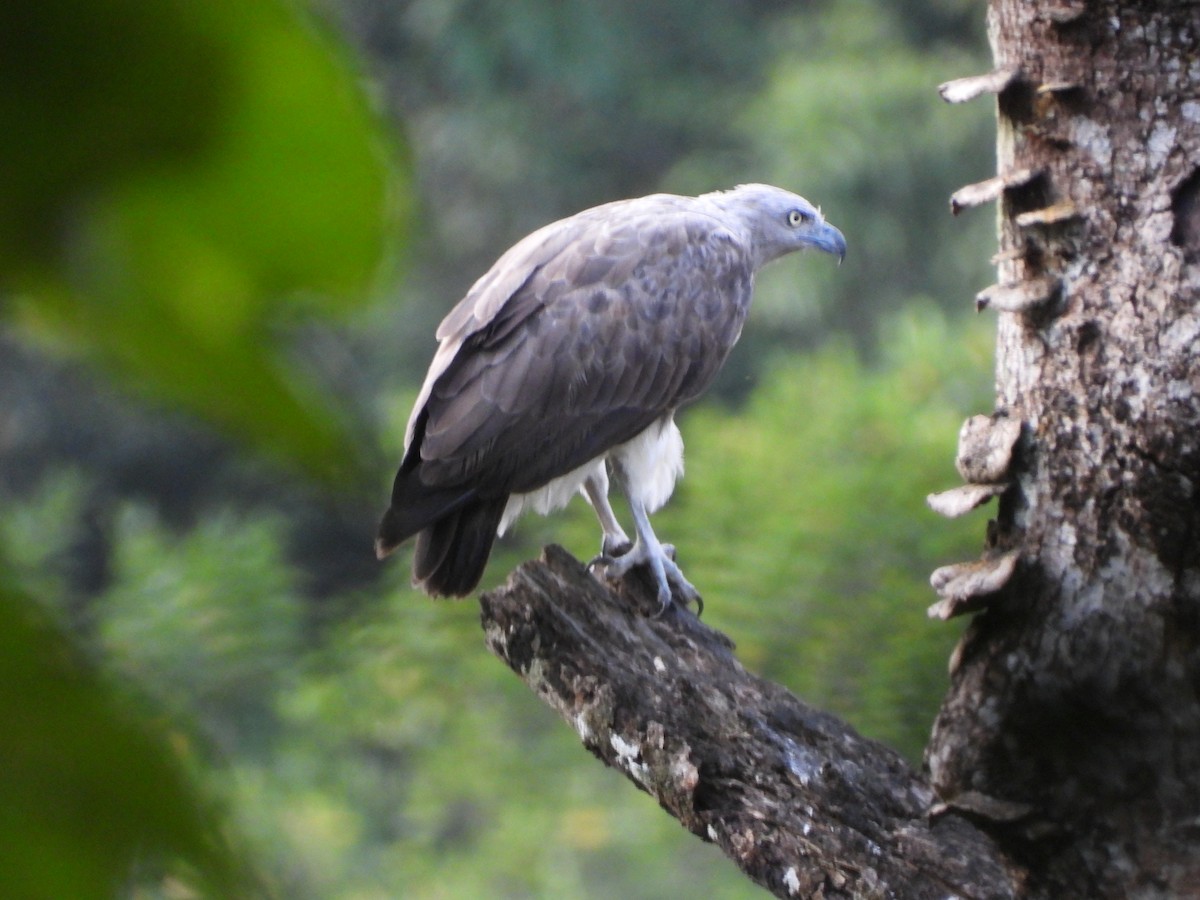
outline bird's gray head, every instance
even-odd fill
[[[745,184],[730,190],[702,195],[700,199],[713,203],[750,238],[757,268],[790,252],[811,247],[844,258],[846,247],[844,236],[836,227],[826,223],[820,211],[802,197],[774,186],[759,184]]]

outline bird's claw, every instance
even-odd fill
[[[657,585],[657,599],[660,607],[653,617],[660,618],[676,603],[674,597],[677,590],[684,607],[695,602],[698,616],[703,610],[703,601],[698,591],[685,577],[675,561],[675,548],[670,545],[661,545],[657,552],[646,549],[644,545],[635,543],[632,548],[620,556],[611,557],[602,553],[589,562],[588,567],[595,574],[595,565],[603,566],[605,577],[612,579],[621,578],[637,565],[643,564],[648,565]]]
[[[704,603],[700,594],[689,584],[690,591],[680,590],[683,595],[680,605],[686,607],[693,603],[696,607],[696,615],[698,619],[703,615]],[[660,619],[676,606],[675,594],[669,590],[664,601],[661,591],[658,597],[660,605],[658,610],[650,617],[654,619]]]

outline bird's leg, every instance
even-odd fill
[[[585,494],[596,514],[602,528],[603,534],[600,554],[589,563],[589,568],[599,563],[605,563],[617,556],[629,551],[633,545],[616,518],[608,499],[608,489],[609,483],[607,474],[602,463],[597,472],[587,477],[583,486]]]
[[[701,610],[702,602],[697,589],[687,581],[679,567],[653,532],[643,502],[631,497],[629,502],[637,537],[631,550],[607,564],[606,574],[611,577],[622,577],[635,565],[645,564],[650,567],[658,587],[657,598],[660,604],[660,615],[672,605],[672,586],[678,589],[682,596],[685,604],[694,601]]]

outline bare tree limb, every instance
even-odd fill
[[[1017,896],[1023,879],[1018,866],[1001,854],[990,838],[955,811],[932,817],[935,798],[929,784],[894,751],[862,737],[836,718],[807,706],[782,687],[747,672],[735,658],[730,640],[678,608],[656,620],[654,590],[633,576],[610,591],[563,549],[551,546],[539,560],[519,566],[506,585],[481,597],[483,627],[489,647],[576,730],[586,748],[608,765],[617,768],[695,834],[718,845],[751,879],[780,897],[1000,898]]]

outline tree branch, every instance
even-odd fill
[[[695,835],[716,843],[754,881],[780,897],[998,898],[1019,896],[1020,868],[1001,854],[990,838],[955,811],[931,817],[936,798],[928,784],[894,751],[862,737],[836,718],[806,705],[780,686],[749,674],[735,658],[730,640],[678,608],[656,620],[654,590],[636,573],[610,591],[562,548],[550,546],[539,561],[525,563],[512,573],[506,585],[481,596],[482,620],[488,646],[577,731],[585,747],[653,797]]]

